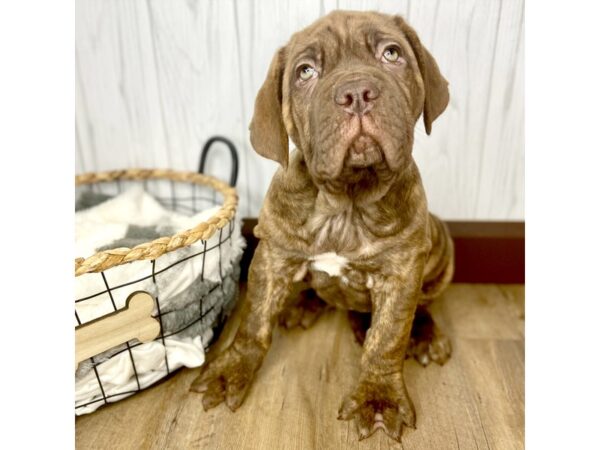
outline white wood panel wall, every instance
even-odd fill
[[[78,0],[76,4],[76,172],[132,167],[168,167],[195,171],[201,146],[213,134],[227,135],[239,147],[241,161],[239,184],[242,216],[256,216],[276,164],[258,157],[250,146],[247,130],[255,98],[275,49],[284,44],[292,33],[334,9],[373,10],[403,15],[419,34],[450,83],[451,102],[445,113],[434,123],[432,136],[427,137],[421,124],[417,130],[414,154],[421,170],[432,211],[447,219],[524,219],[523,54],[523,0],[397,0],[391,1],[329,0]],[[207,171],[227,179],[229,164],[225,151],[222,158],[212,158]]]

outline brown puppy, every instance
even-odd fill
[[[413,354],[424,366],[431,360],[443,364],[451,352],[448,340],[438,333],[424,305],[446,287],[453,274],[453,244],[444,223],[428,212],[424,190],[412,154],[414,126],[422,113],[428,135],[433,121],[445,110],[449,99],[447,84],[431,55],[421,44],[414,30],[401,18],[381,14],[335,11],[298,33],[274,57],[266,79],[256,99],[254,116],[250,127],[252,144],[258,153],[283,165],[274,176],[254,231],[260,241],[250,267],[247,296],[239,329],[230,347],[207,366],[191,388],[204,393],[203,404],[206,410],[224,401],[232,411],[239,407],[270,345],[273,328],[299,285],[309,287],[330,305],[372,315],[366,336],[357,324],[368,322],[364,317],[352,320],[359,340],[364,339],[361,374],[354,389],[343,402],[338,417],[344,420],[355,418],[361,439],[380,427],[399,441],[403,424],[415,426],[415,413],[403,380],[404,355]],[[288,159],[288,136],[298,146]],[[312,317],[315,303],[310,301]]]

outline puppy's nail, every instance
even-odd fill
[[[401,415],[403,423],[411,428],[416,428],[416,416],[413,409],[408,408],[400,405],[398,410]]]
[[[390,432],[390,431],[387,432],[388,436],[398,442],[401,443],[401,429],[399,430],[394,430]]]
[[[233,393],[229,393],[227,394],[225,402],[228,408],[234,413],[242,404],[244,400],[245,396],[246,389]]]
[[[353,415],[350,413],[346,411],[345,411],[341,408],[338,412],[338,420],[349,420]]]
[[[359,430],[359,441],[368,438],[372,432],[371,433],[368,427],[364,427]]]
[[[377,422],[370,426],[361,426],[359,430],[359,440],[362,440],[367,438],[374,434],[380,427],[377,423]]]
[[[346,399],[343,403],[339,410],[339,415],[345,418],[342,420],[346,420],[354,415],[355,410],[358,408],[358,404],[354,400],[350,400]]]
[[[234,412],[240,407],[242,402],[237,399],[238,398],[227,397],[226,402],[227,407],[231,410],[230,411]]]
[[[404,419],[403,422],[405,425],[413,429],[416,429],[416,420],[414,416],[409,416],[409,417]]]
[[[206,394],[203,396],[202,403],[204,411],[207,411],[217,406],[221,403],[222,403],[224,399],[223,395],[212,395]]]

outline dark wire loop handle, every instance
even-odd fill
[[[204,173],[205,166],[208,154],[211,147],[213,143],[217,142],[221,142],[225,144],[229,149],[232,161],[230,180],[229,184],[234,188],[237,182],[238,172],[238,153],[236,148],[232,142],[228,139],[224,137],[220,136],[213,136],[207,141],[202,150],[200,160],[198,172],[202,174]]]

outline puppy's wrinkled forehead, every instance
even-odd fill
[[[364,61],[375,52],[378,44],[383,41],[393,41],[404,44],[406,40],[391,16],[386,16],[376,13],[340,12],[334,12],[319,20],[307,28],[296,33],[291,38],[287,49],[288,63],[293,64],[306,59],[311,59],[318,63],[324,72],[330,71],[336,66],[355,60]]]

